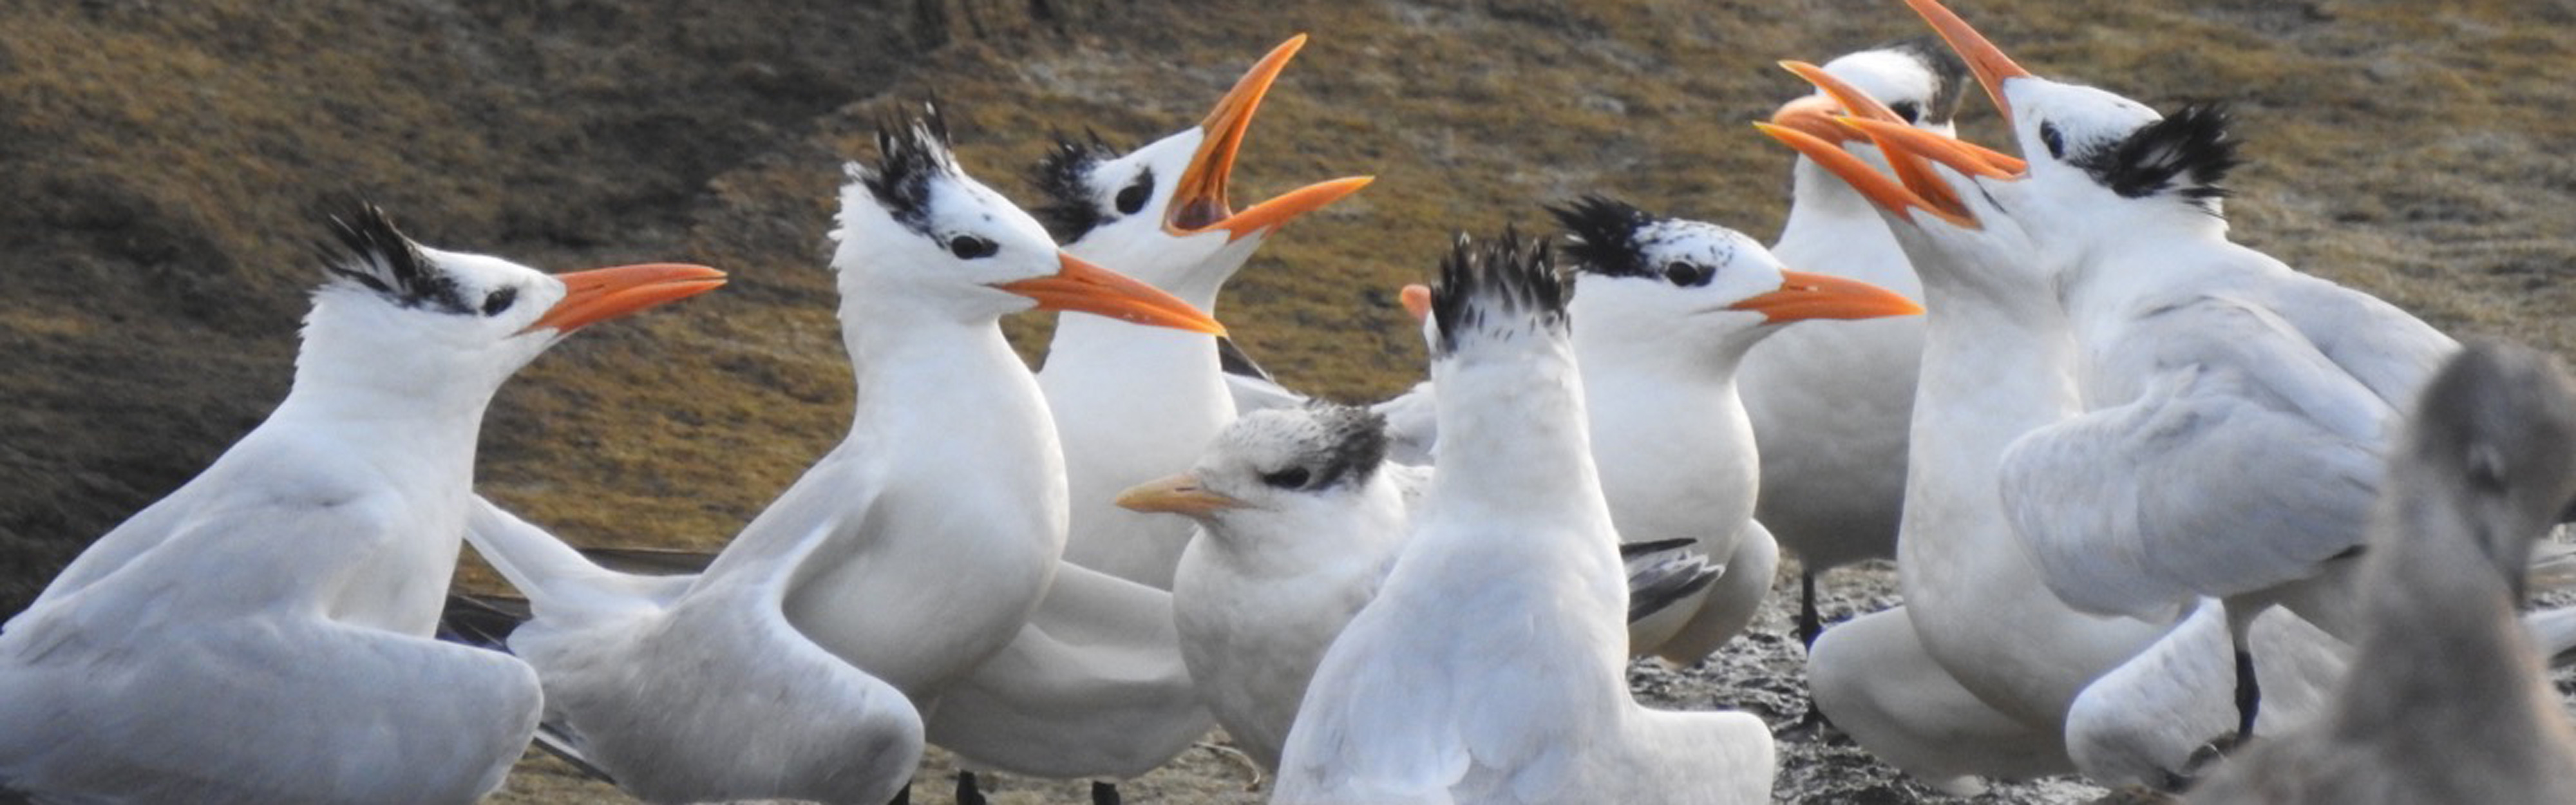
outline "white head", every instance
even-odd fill
[[[1319,208],[1368,184],[1369,177],[1350,177],[1303,187],[1236,213],[1226,193],[1234,161],[1261,99],[1306,38],[1302,34],[1276,47],[1240,79],[1202,122],[1123,155],[1094,135],[1083,141],[1060,136],[1054,150],[1035,168],[1033,183],[1048,200],[1036,210],[1072,255],[1115,267],[1160,289],[1212,293],[1247,261],[1262,240],[1293,218]]]
[[[2028,164],[2026,179],[1986,181],[2041,238],[2119,236],[2135,230],[2137,213],[2224,229],[2221,200],[2226,193],[2220,183],[2238,162],[2237,141],[2230,136],[2228,112],[2216,105],[2190,105],[2167,117],[2136,101],[2105,90],[2043,78],[2027,71],[1935,0],[1908,0],[1962,57],[2012,126],[2017,147]]]
[[[1328,523],[1344,523],[1374,482],[1378,482],[1389,440],[1383,418],[1367,409],[1318,401],[1303,406],[1259,410],[1239,418],[1222,433],[1190,471],[1134,487],[1119,496],[1118,505],[1137,511],[1181,514],[1199,521],[1219,540],[1298,538],[1297,528],[1266,528],[1273,524],[1305,523],[1309,528]]]
[[[1918,37],[1880,45],[1834,58],[1819,69],[1880,103],[1894,119],[1930,131],[1946,135],[1954,133],[1954,119],[1970,79],[1967,66],[1931,37]],[[1822,89],[1783,105],[1773,113],[1771,124],[1793,128],[1840,145],[1868,147],[1868,141],[1831,122],[1831,116],[1858,113]]]
[[[408,239],[379,208],[363,204],[351,216],[333,218],[335,241],[322,246],[326,282],[314,291],[298,359],[297,387],[360,387],[397,397],[482,405],[504,379],[576,328],[704,292],[724,284],[723,273],[699,265],[649,264],[552,275],[496,257],[431,249]]]
[[[935,110],[906,126],[881,128],[877,136],[880,158],[874,165],[851,164],[842,193],[833,266],[839,272],[845,321],[940,319],[985,326],[1007,314],[1035,308],[1089,312],[1144,324],[1221,334],[1223,327],[1184,302],[1145,285],[1064,254],[1033,217],[965,173],[951,153],[946,125]]]
[[[1575,331],[1576,344],[1587,362],[1601,360],[1595,355],[1664,356],[1688,365],[1713,367],[1727,365],[1780,325],[1807,319],[1852,319],[1921,313],[1921,308],[1898,294],[1855,280],[1788,270],[1760,243],[1739,232],[1706,222],[1660,216],[1608,198],[1593,196],[1551,210],[1566,230],[1565,253],[1578,279],[1570,309],[1581,323]]]

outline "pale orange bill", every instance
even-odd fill
[[[1427,284],[1406,284],[1400,291],[1399,300],[1403,308],[1418,322],[1427,320],[1431,312],[1431,292]]]
[[[1880,173],[1872,166],[1833,143],[1796,130],[1757,122],[1756,128],[1796,150],[1843,180],[1866,199],[1886,210],[1908,220],[1912,220],[1912,210],[1920,209],[1964,228],[1976,229],[1981,227],[1965,210],[1947,210],[1922,197],[1895,179]]]
[[[1129,322],[1221,336],[1228,334],[1223,325],[1188,303],[1157,288],[1059,252],[1061,269],[1057,274],[998,284],[993,287],[1036,300],[1038,309],[1090,313]]]
[[[1188,515],[1203,515],[1226,509],[1243,507],[1244,503],[1237,499],[1205,489],[1194,474],[1183,473],[1140,484],[1123,491],[1115,500],[1115,505],[1134,511],[1170,513]]]
[[[1907,4],[1926,20],[1967,64],[2007,122],[2012,119],[2012,110],[2002,91],[2003,82],[2008,78],[2032,76],[2030,72],[2020,66],[1963,20],[1936,0],[1906,0]]]
[[[1779,65],[1823,90],[1841,109],[1849,110],[1848,117],[1908,127],[1913,125],[1872,96],[1812,64],[1798,61],[1781,61]],[[2018,174],[2026,170],[2026,163],[2019,158],[1961,140],[1959,146],[1977,151],[1986,164],[2005,168],[2009,174]],[[1831,142],[1841,142],[1852,139],[1846,130],[1836,136],[1819,136]],[[1841,124],[1826,119],[1825,124],[1841,130]]]
[[[1230,206],[1228,185],[1235,162],[1259,104],[1292,57],[1301,50],[1308,37],[1300,33],[1277,46],[1252,67],[1219,102],[1199,126],[1207,134],[1176,183],[1173,198],[1167,209],[1166,228],[1176,234],[1186,235],[1213,229],[1225,229],[1232,240],[1276,229],[1289,220],[1322,207],[1368,184],[1372,177],[1349,177],[1302,187],[1238,213]]]
[[[1846,320],[1923,314],[1924,308],[1900,294],[1866,282],[1830,275],[1783,270],[1780,288],[1731,304],[1730,309],[1760,312],[1772,323],[1817,319],[1839,319]]]
[[[566,295],[521,333],[546,328],[566,333],[590,324],[639,312],[645,309],[710,291],[727,283],[724,272],[703,265],[658,263],[601,268],[553,275],[566,287]]]

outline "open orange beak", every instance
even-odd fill
[[[1061,268],[1057,274],[998,284],[992,287],[1036,300],[1038,309],[1090,313],[1133,323],[1222,336],[1227,334],[1226,328],[1216,320],[1182,300],[1146,284],[1059,252]]]
[[[1796,150],[1838,177],[1871,202],[1905,220],[1913,221],[1912,211],[1919,209],[1965,229],[1980,229],[1981,225],[1956,197],[1944,193],[1942,203],[1927,199],[1897,180],[1881,173],[1864,161],[1831,142],[1788,128],[1757,122],[1756,128]],[[1917,158],[1909,152],[1881,147],[1891,162]]]
[[[1241,500],[1204,489],[1197,477],[1189,473],[1181,473],[1141,484],[1123,491],[1115,500],[1115,505],[1134,511],[1170,513],[1196,516],[1246,506]]]
[[[686,264],[641,264],[563,273],[553,276],[567,287],[565,296],[520,333],[546,328],[566,333],[590,324],[639,312],[645,309],[710,291],[727,283],[725,273],[706,266]]]
[[[2032,76],[2030,72],[2022,68],[1988,40],[1936,0],[1905,0],[1967,64],[2007,122],[2012,120],[2012,111],[2003,91],[2003,82],[2008,78]]]
[[[1818,104],[1858,120],[1872,121],[1909,128],[1914,127],[1880,101],[1815,65],[1801,61],[1787,60],[1779,62],[1780,66],[1806,80],[1824,92],[1831,101]],[[1802,118],[1799,125],[1791,127],[1837,144],[1854,139],[1850,131],[1831,118],[1838,116],[1829,112],[1811,123]],[[1960,140],[1957,145],[1975,151],[1985,165],[2003,168],[2008,176],[2023,173],[2027,167],[2025,162],[2017,157]],[[1822,135],[1813,130],[1814,123],[1836,131],[1834,136]],[[1776,113],[1773,124],[1781,124]]]
[[[1865,282],[1829,275],[1783,270],[1780,288],[1732,304],[1726,309],[1761,312],[1770,324],[1815,319],[1860,319],[1921,314],[1925,311],[1920,305],[1895,292]]]
[[[1252,67],[1220,101],[1199,127],[1207,134],[1178,180],[1166,221],[1167,230],[1178,236],[1216,229],[1228,230],[1230,240],[1275,230],[1291,219],[1320,208],[1367,185],[1373,177],[1346,177],[1302,187],[1238,213],[1231,208],[1227,190],[1228,179],[1254,114],[1264,96],[1288,62],[1303,46],[1307,37],[1300,33],[1279,45]]]

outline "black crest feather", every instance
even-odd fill
[[[1927,67],[1936,79],[1933,96],[1920,114],[1920,120],[1938,122],[1953,120],[1966,95],[1965,89],[1974,81],[1968,67],[1940,38],[1928,34],[1884,43],[1871,49],[1895,51],[1915,59]]]
[[[2228,172],[2239,164],[2238,141],[2228,132],[2233,117],[2223,104],[2190,104],[2171,115],[2136,130],[2117,143],[2077,155],[2071,162],[2122,197],[2139,198],[2170,191],[2214,213],[2214,202],[2228,194],[2220,184]]]
[[[318,249],[327,275],[361,284],[406,308],[429,307],[454,314],[470,311],[454,279],[436,267],[413,241],[403,234],[381,208],[362,200],[351,214],[330,217],[336,242],[321,243]]]
[[[1566,304],[1570,285],[1557,270],[1546,241],[1521,237],[1516,228],[1507,227],[1500,237],[1477,243],[1460,232],[1431,289],[1432,313],[1438,327],[1437,355],[1453,354],[1460,344],[1491,335],[1536,330],[1561,333],[1567,328]]]
[[[941,177],[963,175],[953,156],[948,125],[936,104],[925,104],[923,115],[904,123],[881,123],[876,134],[880,159],[873,165],[853,165],[853,173],[891,217],[909,229],[929,235],[929,196],[933,181]]]
[[[1647,276],[1649,272],[1641,245],[1636,238],[1639,231],[1661,218],[1626,203],[1598,195],[1587,195],[1572,203],[1548,208],[1565,230],[1565,250],[1574,270],[1602,276]]]
[[[1318,400],[1308,402],[1306,409],[1321,433],[1320,454],[1314,464],[1314,477],[1308,487],[1321,489],[1343,482],[1355,487],[1366,484],[1385,460],[1389,444],[1386,421],[1383,416],[1366,408]]]
[[[1033,212],[1060,243],[1070,243],[1105,221],[1094,190],[1087,180],[1093,166],[1117,157],[1121,152],[1109,144],[1095,132],[1086,131],[1084,138],[1078,139],[1060,132],[1053,135],[1054,145],[1032,170],[1030,180],[1044,200]]]

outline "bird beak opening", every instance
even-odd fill
[[[2014,114],[2003,93],[2003,83],[2008,79],[2033,75],[2009,58],[2006,54],[1936,0],[1905,0],[1967,64],[2009,125]]]
[[[1793,129],[1757,122],[1756,128],[1794,149],[1843,180],[1866,199],[1904,220],[1913,221],[1912,211],[1919,209],[1961,228],[1973,230],[1983,228],[1974,216],[1956,198],[1947,198],[1947,207],[1922,196],[1898,181],[1880,173],[1866,162],[1830,142]],[[1912,158],[1912,154],[1899,150],[1886,153],[1891,162]]]
[[[1897,293],[1865,282],[1829,275],[1783,270],[1780,288],[1738,302],[1726,309],[1764,313],[1769,324],[1814,319],[1860,319],[1921,314],[1925,311],[1920,305]]]
[[[1830,100],[1820,105],[1843,113],[1852,119],[1875,122],[1911,130],[1915,127],[1872,96],[1810,63],[1792,60],[1779,62],[1780,66],[1808,81],[1826,94]],[[1856,139],[1845,126],[1833,118],[1841,116],[1829,112],[1812,121],[1801,118],[1801,125],[1789,126],[1837,145]],[[1982,165],[2003,168],[2006,178],[2023,173],[2028,165],[2019,158],[1959,140],[1957,145],[1979,155]],[[1832,135],[1820,134],[1812,128],[1815,123],[1834,131]],[[1775,113],[1774,125],[1782,125]]]
[[[1399,302],[1417,323],[1427,321],[1431,313],[1431,292],[1427,285],[1417,283],[1405,285],[1400,291]]]
[[[1845,112],[1845,107],[1828,96],[1810,94],[1785,103],[1774,112],[1769,121],[1770,125],[1796,130],[1816,138],[1838,144],[1850,138],[1850,133],[1832,122],[1831,117]]]
[[[992,287],[1036,300],[1038,309],[1090,313],[1134,323],[1222,336],[1228,333],[1223,325],[1185,301],[1146,284],[1059,252],[1061,268],[1057,274],[998,284]]]
[[[1123,491],[1115,500],[1116,505],[1133,511],[1170,513],[1188,516],[1203,516],[1227,509],[1242,508],[1247,504],[1232,497],[1204,489],[1195,474],[1181,473],[1141,484]]]
[[[564,334],[586,325],[639,312],[647,308],[697,295],[726,284],[726,274],[710,267],[687,264],[640,264],[562,273],[553,276],[565,285],[566,295],[520,334],[548,328]]]
[[[1228,184],[1233,166],[1259,104],[1290,59],[1300,50],[1308,38],[1301,33],[1280,44],[1253,66],[1219,102],[1199,127],[1207,134],[1176,184],[1166,221],[1166,229],[1179,236],[1215,229],[1227,230],[1230,240],[1273,231],[1291,219],[1320,208],[1367,185],[1374,177],[1348,177],[1305,186],[1237,213],[1228,200]]]

